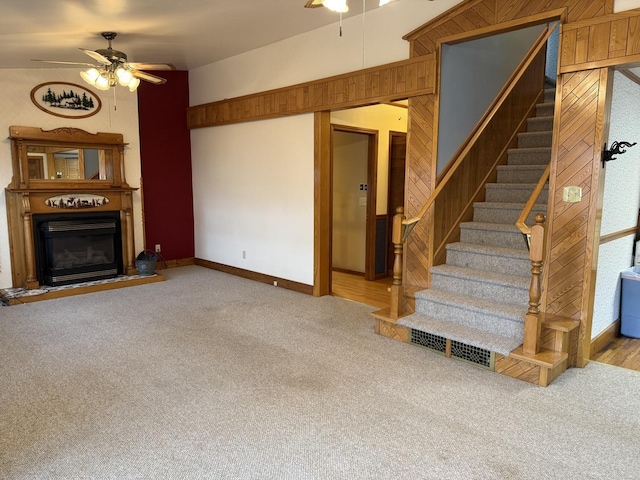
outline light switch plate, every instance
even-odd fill
[[[576,203],[581,201],[582,195],[582,188],[577,186],[568,186],[563,188],[563,201],[569,203]]]

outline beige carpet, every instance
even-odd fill
[[[315,298],[193,266],[169,270],[165,282],[18,306],[0,307],[0,479],[462,479],[635,479],[640,477],[640,373],[594,363],[568,372],[547,388],[537,387],[375,335],[369,307],[333,297]]]

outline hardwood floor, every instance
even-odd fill
[[[369,281],[365,280],[363,275],[352,274],[348,273],[332,271],[332,295],[372,306],[378,308],[384,308],[389,306],[390,300],[390,294],[387,289],[393,283],[390,277],[375,281]]]
[[[363,275],[332,271],[332,295],[379,308],[389,307],[390,295],[387,289],[393,281],[390,277],[375,281],[366,281]],[[640,339],[624,337],[619,337],[593,356],[590,360],[634,370],[640,372]]]
[[[607,364],[621,367],[637,371],[640,371],[640,339],[625,337],[618,337],[599,352],[590,358],[591,360]]]

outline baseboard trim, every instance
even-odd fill
[[[195,258],[195,265],[201,266],[226,273],[245,278],[267,284],[272,285],[276,282],[278,287],[310,295],[313,295],[313,286],[300,283],[285,279],[247,270],[197,258]]]
[[[156,270],[161,270],[167,268],[175,268],[184,266],[195,265],[195,260],[194,256],[189,258],[169,260],[164,260],[160,259],[156,264]]]
[[[620,336],[620,331],[621,323],[620,318],[602,332],[592,340],[590,348],[590,357],[592,358],[598,353],[609,343],[615,339]]]

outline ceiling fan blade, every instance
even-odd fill
[[[307,8],[314,8],[321,7],[323,6],[322,1],[323,0],[308,0],[304,7]]]
[[[134,69],[139,70],[175,70],[175,66],[171,64],[165,63],[153,63],[131,62],[127,62],[127,65]]]
[[[84,66],[95,67],[95,64],[77,62],[59,61],[45,60],[35,59],[31,59],[31,61],[41,62],[45,63],[60,64],[76,66]]]
[[[112,62],[101,54],[97,52],[91,50],[80,48],[81,51],[93,58],[100,63],[104,65],[110,65]]]
[[[131,71],[134,77],[147,81],[154,84],[159,85],[166,83],[167,80],[163,78],[144,72],[136,70]]]

